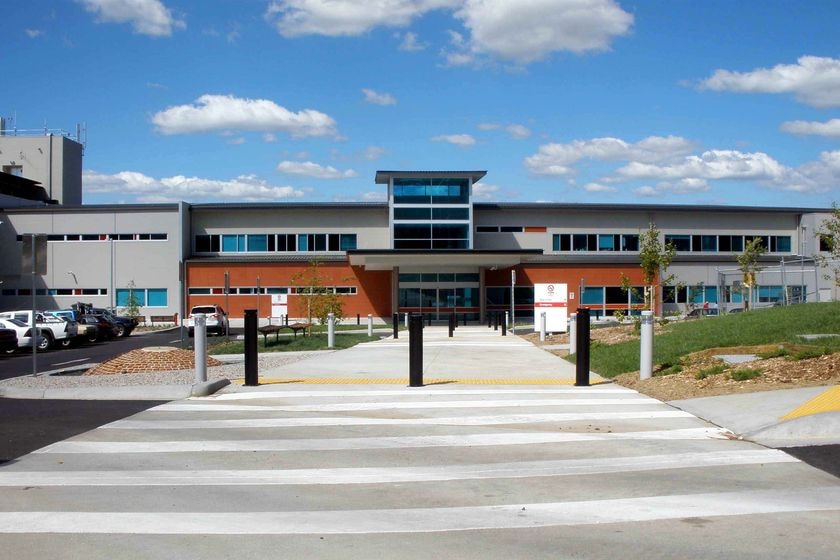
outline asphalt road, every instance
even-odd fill
[[[40,373],[88,363],[101,363],[138,348],[149,346],[180,346],[181,340],[179,330],[158,331],[141,334],[135,333],[128,337],[90,344],[85,343],[64,349],[53,349],[46,352],[37,354],[37,372]],[[32,374],[32,353],[17,353],[13,355],[0,355],[0,379],[5,379]]]
[[[103,425],[158,405],[163,402],[151,401],[95,401],[73,400],[9,399],[0,399],[0,465],[50,444],[96,428]]]

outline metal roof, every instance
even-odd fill
[[[487,170],[457,171],[434,171],[412,170],[377,170],[375,177],[375,184],[389,184],[391,177],[408,178],[423,178],[427,177],[432,178],[470,178],[474,184],[481,180],[486,174]]]
[[[698,205],[654,204],[578,203],[541,203],[537,202],[519,203],[476,203],[472,204],[476,210],[508,210],[513,209],[534,210],[538,209],[555,210],[590,211],[625,211],[638,212],[642,211],[711,212],[731,213],[758,212],[785,213],[819,213],[832,212],[830,208],[771,207],[755,206]]]

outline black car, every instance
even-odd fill
[[[17,333],[13,330],[9,329],[0,329],[0,352],[5,353],[16,350],[18,347]]]
[[[93,308],[91,304],[77,303],[71,306],[78,315],[88,315],[96,317],[101,317],[116,326],[116,336],[121,337],[129,336],[133,330],[137,327],[138,323],[137,319],[133,317],[124,317],[115,315],[107,309],[101,308]]]
[[[87,337],[89,341],[99,341],[112,339],[117,336],[117,329],[115,324],[109,321],[102,316],[86,315],[81,315],[78,319],[80,323],[94,327],[95,335]]]

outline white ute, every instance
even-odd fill
[[[74,321],[67,320],[67,319],[44,314],[40,312],[36,312],[36,325],[45,341],[40,342],[38,350],[45,350],[51,346],[58,345],[65,347],[69,346],[78,333],[78,324]],[[21,311],[0,312],[0,319],[16,319],[27,325],[31,325],[32,310],[19,310]]]

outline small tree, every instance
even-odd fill
[[[764,246],[762,237],[755,237],[747,243],[742,254],[736,257],[739,264],[739,268],[743,275],[742,285],[747,287],[747,296],[744,309],[749,311],[753,297],[753,289],[756,283],[756,278],[761,269],[758,261],[763,256],[766,251]]]
[[[140,305],[140,301],[135,292],[136,286],[135,282],[132,279],[127,285],[128,291],[129,291],[125,306],[123,307],[122,314],[127,317],[136,318],[140,315],[139,309]]]
[[[306,303],[307,315],[307,322],[312,323],[315,317],[321,326],[327,323],[329,313],[333,313],[338,324],[343,317],[343,300],[335,291],[334,287],[325,285],[326,280],[321,269],[322,263],[317,259],[313,259],[307,268],[299,273],[292,276],[291,283],[296,286],[296,295],[304,299]]]
[[[650,222],[648,230],[639,234],[639,250],[640,266],[643,271],[644,293],[644,309],[653,310],[656,300],[655,285],[657,281],[661,284],[670,284],[676,277],[672,274],[664,277],[676,253],[676,247],[671,243],[664,245],[660,242],[660,233],[654,224]],[[622,289],[632,290],[629,278],[622,273],[621,278]]]
[[[828,251],[824,254],[819,254],[815,251],[815,259],[818,264],[827,269],[831,272],[824,274],[824,278],[829,280],[833,279],[836,286],[840,287],[840,207],[835,201],[831,216],[823,221],[816,233],[819,241]]]

